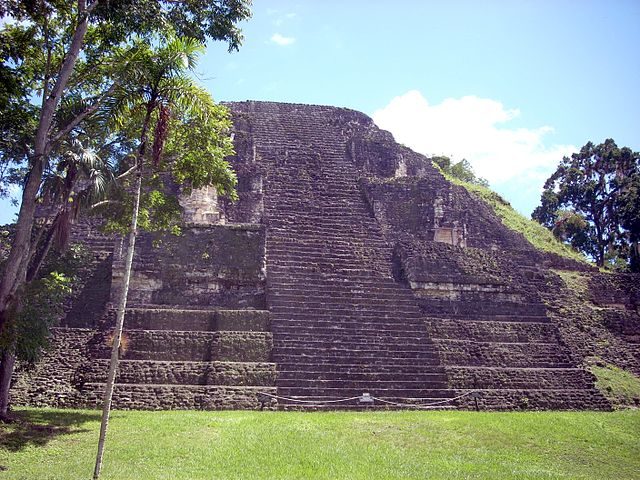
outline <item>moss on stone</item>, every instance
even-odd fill
[[[559,275],[565,284],[571,291],[575,297],[582,301],[591,303],[590,295],[589,282],[587,275],[582,273],[573,271],[555,270],[554,272]]]

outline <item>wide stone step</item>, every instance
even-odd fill
[[[208,410],[231,409],[261,409],[266,401],[268,407],[273,407],[275,402],[268,400],[261,400],[260,393],[264,392],[276,395],[276,388],[264,386],[242,386],[208,385],[201,386],[185,385],[177,385],[119,384],[115,386],[113,398],[113,408],[117,409],[154,410]],[[82,407],[96,409],[102,407],[104,392],[104,383],[88,383],[83,386],[79,396],[78,404]]]
[[[125,315],[125,324],[127,328],[146,330],[169,330],[220,331],[250,331],[265,332],[270,330],[269,312],[265,310],[213,310],[146,308],[128,308]]]
[[[430,337],[422,332],[407,332],[407,334],[400,335],[383,331],[373,330],[364,334],[355,330],[348,331],[343,329],[338,332],[326,331],[322,333],[318,333],[308,332],[300,333],[292,329],[289,333],[277,332],[274,336],[274,340],[277,340],[279,345],[284,345],[290,343],[304,345],[321,345],[376,344],[387,344],[389,343],[424,347],[432,344]]]
[[[356,182],[352,179],[338,183],[327,182],[325,176],[327,165],[323,162],[320,169],[305,162],[307,155],[303,154],[297,157],[295,166],[287,163],[278,166],[270,175],[265,189],[268,193],[267,198],[268,205],[264,205],[270,210],[281,205],[277,201],[282,200],[283,204],[294,206],[302,204],[310,199],[317,200],[312,204],[315,208],[313,213],[320,211],[321,207],[331,205],[348,207],[353,205],[357,207],[358,203],[353,201],[353,197],[357,197],[360,193]],[[282,216],[286,216],[298,210],[280,210]]]
[[[281,410],[290,411],[324,411],[347,410],[362,410],[366,411],[379,410],[383,411],[392,410],[451,410],[457,408],[454,400],[440,397],[430,398],[411,399],[394,397],[375,397],[380,400],[361,402],[360,395],[355,398],[345,401],[343,397],[320,396],[310,397],[287,397],[287,399],[279,399],[277,403],[277,408]]]
[[[570,368],[575,366],[570,358],[566,349],[557,343],[506,343],[478,342],[458,340],[443,340],[433,339],[434,344],[438,347],[443,364],[453,366],[491,366],[545,368]]]
[[[295,212],[291,212],[289,216],[271,219],[269,226],[270,232],[284,234],[292,233],[295,234],[307,235],[328,230],[332,230],[337,237],[344,237],[345,233],[344,229],[348,227],[352,228],[351,232],[355,234],[368,234],[380,235],[380,228],[376,221],[364,208],[358,209],[346,207],[337,210],[327,211],[326,207],[321,210],[309,211],[305,212],[306,216],[301,216]],[[283,201],[282,206],[286,206],[287,202]]]
[[[274,319],[283,317],[290,318],[298,318],[301,314],[307,318],[314,318],[317,316],[325,316],[329,315],[340,318],[358,318],[369,317],[383,319],[399,319],[412,318],[419,321],[421,315],[418,309],[410,305],[394,305],[389,303],[385,304],[371,305],[372,304],[349,302],[345,301],[340,303],[314,306],[308,306],[303,302],[274,302],[270,304],[270,310]]]
[[[294,270],[297,266],[301,269],[324,268],[328,267],[339,266],[343,268],[347,266],[353,267],[358,265],[362,265],[362,256],[359,256],[357,252],[343,253],[334,253],[329,251],[327,252],[309,252],[308,254],[300,253],[293,253],[286,254],[270,255],[268,259],[268,267],[278,268],[289,271]]]
[[[383,265],[377,265],[378,268],[374,270],[372,265],[361,263],[360,265],[353,267],[330,266],[324,267],[300,265],[284,267],[268,264],[267,269],[267,275],[272,276],[274,280],[285,280],[293,278],[307,282],[313,283],[313,279],[318,278],[344,278],[353,281],[363,280],[376,281],[381,277],[386,278],[379,272],[384,268]]]
[[[295,318],[291,315],[274,320],[272,332],[279,335],[298,334],[343,334],[347,335],[360,334],[364,335],[391,334],[398,337],[411,336],[428,336],[428,330],[419,320],[409,321],[403,318],[398,319],[394,315],[388,318],[355,316],[316,315],[312,317],[307,314],[300,314]]]
[[[481,302],[469,301],[449,301],[445,300],[439,301],[428,299],[417,297],[416,302],[427,316],[471,315],[511,315],[542,316],[546,314],[546,310],[543,304],[539,303],[521,303],[501,301],[485,301]]]
[[[588,371],[577,368],[530,368],[488,367],[452,367],[446,366],[446,370],[450,387],[458,389],[467,388],[494,389],[577,389],[586,388],[593,384],[594,378]]]
[[[344,379],[369,382],[374,381],[386,381],[393,382],[397,381],[447,382],[447,374],[443,372],[442,367],[430,367],[422,369],[412,368],[411,371],[376,371],[369,369],[365,370],[361,368],[348,367],[343,369],[321,370],[278,370],[278,381],[288,380],[295,381],[339,380]]]
[[[452,321],[459,322],[464,325],[468,322],[494,322],[498,323],[502,322],[511,323],[543,323],[552,324],[546,315],[531,315],[495,314],[479,314],[469,313],[467,314],[444,314],[441,316],[437,316],[433,314],[424,317],[425,321],[429,323],[435,323],[443,321]]]
[[[611,405],[596,389],[484,389],[462,390],[452,390],[454,395],[458,396],[472,391],[477,392],[477,399],[472,395],[467,395],[455,401],[459,408],[472,410],[477,407],[481,410],[570,410],[574,409],[585,410],[611,410]]]
[[[367,249],[386,249],[390,248],[389,244],[385,241],[381,239],[370,238],[359,240],[346,236],[343,238],[334,238],[328,239],[323,237],[322,235],[310,234],[305,235],[299,234],[294,237],[286,235],[273,235],[267,230],[266,248],[269,255],[278,251],[285,252],[290,248],[294,248],[299,251],[310,250],[320,251],[324,248],[329,248],[333,251],[353,251],[354,248]]]
[[[429,333],[433,338],[499,342],[541,343],[558,342],[559,338],[557,327],[549,322],[515,322],[493,321],[463,321],[438,319],[440,320],[427,320],[426,323]]]
[[[404,295],[410,296],[411,292],[399,285],[391,277],[382,277],[372,276],[351,278],[333,274],[316,272],[301,276],[294,273],[288,276],[284,275],[272,276],[268,278],[269,290],[269,295],[276,292],[291,293],[307,290],[314,293],[329,293],[341,290],[363,290],[372,292],[389,293],[395,293],[400,292]]]
[[[297,212],[292,212],[286,216],[270,219],[269,227],[271,232],[287,233],[291,229],[297,233],[306,234],[313,233],[319,230],[333,229],[337,235],[344,235],[344,227],[353,227],[355,232],[369,234],[380,234],[380,227],[375,220],[364,207],[359,208],[345,207],[334,207],[324,206],[319,210],[313,210],[305,212],[307,216],[302,216]],[[284,200],[282,206],[298,204]]]
[[[439,389],[447,386],[446,380],[438,378],[403,380],[397,379],[389,380],[367,379],[355,379],[350,377],[337,379],[303,379],[299,378],[285,379],[279,376],[276,382],[277,388],[306,389],[315,389],[318,391],[325,391],[328,389],[352,389],[364,391],[391,390],[389,389],[408,390]]]
[[[394,302],[410,304],[417,308],[415,301],[410,292],[398,286],[394,288],[390,286],[383,288],[373,286],[357,287],[334,285],[323,288],[308,284],[304,285],[302,284],[295,287],[289,287],[269,290],[269,299],[290,300],[298,300],[301,298],[312,298],[317,301],[325,301],[337,299],[350,298],[363,299],[369,301],[373,299],[378,299],[385,302]],[[308,286],[307,290],[304,286]]]
[[[304,243],[294,240],[290,240],[286,243],[272,239],[267,240],[267,251],[269,259],[280,260],[284,260],[293,256],[299,258],[309,255],[308,259],[325,258],[325,255],[332,256],[336,258],[352,258],[358,250],[362,251],[362,246],[368,246],[373,251],[380,248],[367,243],[355,245],[360,248],[354,248],[354,244],[344,242],[323,242],[319,240],[311,244]],[[385,250],[386,246],[380,244]]]
[[[438,355],[424,353],[420,355],[409,356],[409,355],[402,356],[370,354],[369,355],[359,354],[357,355],[353,354],[320,356],[306,355],[303,353],[292,352],[287,354],[281,353],[273,356],[273,360],[279,365],[282,364],[286,366],[295,365],[301,368],[310,369],[316,369],[324,365],[332,364],[337,365],[359,365],[363,366],[368,365],[379,367],[411,366],[413,365],[424,366],[432,366],[441,364]]]
[[[339,286],[339,284],[328,285],[325,292],[312,283],[301,283],[297,285],[298,290],[289,289],[289,291],[283,291],[278,295],[269,294],[268,298],[270,305],[277,303],[295,302],[299,303],[307,300],[313,302],[325,304],[331,304],[349,302],[356,302],[371,305],[377,302],[381,306],[391,306],[396,304],[403,307],[410,307],[413,311],[417,312],[421,311],[414,299],[406,292],[401,290],[381,292],[369,291],[369,285],[351,285]],[[269,291],[278,291],[278,288],[270,288]],[[309,287],[305,296],[305,286]],[[422,317],[426,316],[423,312]]]
[[[318,359],[343,358],[355,357],[360,358],[372,358],[379,359],[383,358],[406,359],[414,358],[418,359],[431,358],[437,357],[437,350],[430,345],[404,345],[400,343],[389,343],[338,344],[324,345],[319,342],[306,344],[298,342],[278,342],[273,348],[273,353],[274,357],[298,355],[306,357],[315,357]]]
[[[297,286],[301,284],[307,284],[311,287],[333,286],[338,285],[349,286],[392,287],[399,288],[398,285],[390,275],[383,274],[379,271],[370,270],[364,269],[360,272],[311,271],[311,270],[303,272],[295,271],[280,271],[267,267],[268,283],[272,291],[279,287],[288,288]]]
[[[286,308],[291,308],[295,309],[302,308],[312,311],[340,311],[346,308],[366,312],[375,312],[386,313],[395,312],[397,313],[404,312],[418,316],[420,311],[414,304],[412,300],[404,298],[392,299],[381,299],[361,297],[355,294],[341,296],[327,296],[323,298],[308,295],[307,297],[290,295],[284,296],[271,296],[269,302],[271,310],[275,312],[284,312]]]
[[[387,262],[379,262],[377,255],[373,255],[369,256],[369,260],[365,261],[362,256],[358,257],[354,252],[353,258],[349,259],[344,257],[336,258],[325,257],[323,261],[310,258],[289,258],[284,260],[269,258],[268,263],[268,268],[271,272],[280,274],[289,272],[301,274],[317,272],[354,273],[361,273],[369,270],[365,268],[372,260],[382,264]]]
[[[289,341],[278,339],[274,343],[273,353],[275,359],[282,355],[316,355],[320,358],[336,356],[340,357],[353,355],[354,356],[369,355],[382,357],[405,358],[436,358],[439,352],[435,347],[429,344],[414,343],[410,344],[392,339],[385,342],[351,342],[347,341],[324,344],[320,342],[313,342]]]
[[[421,299],[423,305],[427,305],[432,298],[439,304],[442,302],[450,302],[484,304],[503,304],[510,305],[515,304],[540,307],[541,302],[536,300],[526,298],[523,294],[511,291],[469,291],[453,289],[454,290],[427,291],[426,290],[414,290],[415,297]],[[430,295],[435,293],[435,297]]]
[[[246,362],[225,362],[215,361],[209,362],[179,361],[120,360],[118,367],[116,383],[202,385],[242,385],[267,386],[274,385],[276,374],[276,368],[274,363]],[[95,359],[82,374],[82,382],[99,383],[105,382],[110,361],[106,359]]]
[[[386,301],[394,301],[410,303],[415,306],[415,301],[408,290],[405,290],[400,287],[377,287],[373,286],[361,287],[355,287],[335,285],[336,286],[319,287],[311,285],[300,285],[296,287],[279,288],[269,292],[269,298],[294,299],[298,299],[302,296],[322,300],[341,298],[349,298],[378,299]]]
[[[358,396],[365,392],[373,396],[385,398],[410,399],[437,399],[450,398],[452,395],[452,391],[446,388],[435,389],[425,388],[388,388],[372,386],[372,388],[365,390],[358,388],[341,387],[337,388],[325,387],[284,387],[278,386],[278,395],[286,397],[308,398],[329,397],[337,399]]]
[[[208,332],[186,331],[146,330],[132,330],[124,332],[121,350],[122,359],[139,360],[211,361],[264,362],[269,362],[272,345],[272,333],[258,332]],[[111,351],[108,333],[104,332],[94,343],[93,353],[98,358],[110,358]]]
[[[332,242],[336,241],[351,242],[360,238],[364,239],[370,237],[382,236],[378,228],[374,223],[362,223],[361,218],[357,217],[350,221],[346,217],[343,222],[337,223],[330,223],[319,218],[316,224],[312,223],[302,224],[298,223],[282,224],[280,225],[271,223],[269,227],[269,236],[285,235],[302,240],[306,240],[325,237],[328,241]],[[367,246],[371,247],[378,246],[382,248],[390,248],[387,244],[373,244]]]

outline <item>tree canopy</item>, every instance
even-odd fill
[[[640,271],[638,243],[640,239],[640,154],[626,147],[619,148],[611,138],[598,145],[588,142],[579,152],[563,158],[555,172],[545,182],[540,204],[533,212],[532,217],[553,231],[554,235],[594,259],[597,265]]]

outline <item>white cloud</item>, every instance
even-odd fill
[[[478,175],[489,180],[492,186],[504,191],[506,182],[525,183],[531,187],[526,195],[534,199],[533,203],[537,202],[542,184],[563,157],[577,150],[573,145],[544,145],[545,136],[554,130],[548,126],[533,128],[510,128],[508,123],[521,114],[518,109],[506,109],[502,103],[495,100],[470,96],[459,98],[448,98],[436,105],[430,105],[425,97],[417,90],[413,90],[391,100],[387,106],[373,113],[373,120],[382,128],[390,131],[398,141],[421,153],[428,155],[441,154],[450,156],[455,162],[464,158],[470,161]],[[528,202],[516,201],[521,210],[528,210]]]
[[[287,46],[292,44],[296,41],[295,37],[288,37],[284,36],[279,33],[274,33],[276,34],[273,34],[270,40],[274,43],[280,46]]]

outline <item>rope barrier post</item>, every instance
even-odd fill
[[[257,399],[260,404],[260,411],[264,411],[265,405],[265,404],[268,400],[268,396],[267,398],[263,393],[258,393],[257,395]]]
[[[473,392],[471,392],[470,396],[474,399],[475,405],[475,409],[478,413],[480,411],[479,406],[478,399],[480,395],[479,392],[475,391]]]

